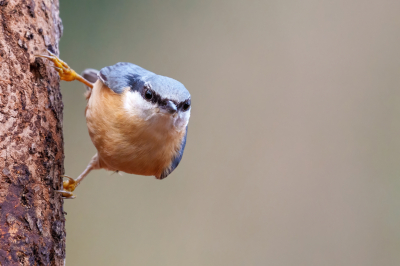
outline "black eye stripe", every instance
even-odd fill
[[[188,100],[181,102],[177,105],[178,109],[181,109],[185,111],[189,109],[191,105],[191,99],[188,99]]]
[[[142,96],[144,99],[153,103],[161,103],[161,98],[157,93],[152,90],[151,90],[149,86],[145,86],[143,90]],[[151,93],[152,97],[148,97],[149,93]]]
[[[189,109],[191,105],[191,100],[189,99],[182,102],[178,102],[174,100],[166,99],[162,98],[159,94],[152,90],[150,86],[144,86],[142,92],[142,97],[146,100],[159,105],[157,106],[163,107],[161,106],[166,106],[168,101],[172,101],[177,107],[178,110],[182,110],[185,111]],[[151,96],[150,98],[150,94],[151,92]]]

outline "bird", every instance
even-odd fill
[[[191,107],[191,95],[182,83],[169,77],[158,75],[132,63],[120,62],[103,68],[99,71],[92,69],[85,69],[80,76],[57,56],[49,50],[47,54],[40,54],[35,56],[47,59],[53,63],[52,67],[58,72],[61,80],[68,81],[76,80],[83,83],[87,89],[86,95],[87,103],[85,111],[86,121],[89,135],[97,151],[86,168],[76,179],[63,174],[63,189],[57,190],[64,199],[75,199],[74,190],[92,170],[99,169],[146,176],[154,176],[160,180],[165,178],[175,170],[182,158],[186,143]]]

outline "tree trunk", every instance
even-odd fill
[[[62,181],[60,175],[64,174],[63,158],[62,114],[63,106],[59,86],[59,77],[48,61],[36,58],[34,54],[47,54],[46,49],[58,54],[58,43],[62,33],[62,25],[59,16],[59,0],[0,0],[0,14],[1,18],[0,35],[0,265],[64,265],[65,251],[65,221],[63,209],[63,201],[54,190],[61,189]]]

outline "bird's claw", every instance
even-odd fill
[[[68,81],[72,81],[76,80],[77,76],[78,76],[76,72],[69,67],[68,64],[63,61],[54,54],[51,51],[47,50],[50,55],[35,55],[36,57],[40,57],[45,58],[49,60],[54,63],[54,64],[53,68],[57,71],[62,81],[63,80]]]
[[[73,199],[77,197],[71,192],[64,190],[55,190],[55,192],[60,193],[63,199]]]

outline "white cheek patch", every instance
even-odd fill
[[[185,129],[189,121],[190,115],[190,110],[189,110],[185,112],[181,112],[175,121],[174,125],[177,130],[180,131]]]
[[[155,107],[155,105],[149,102],[144,99],[143,98],[138,91],[127,91],[125,92],[124,93],[124,99],[123,97],[124,108],[128,114],[134,116],[139,117],[143,119],[148,119],[149,117],[153,115],[153,111]]]

